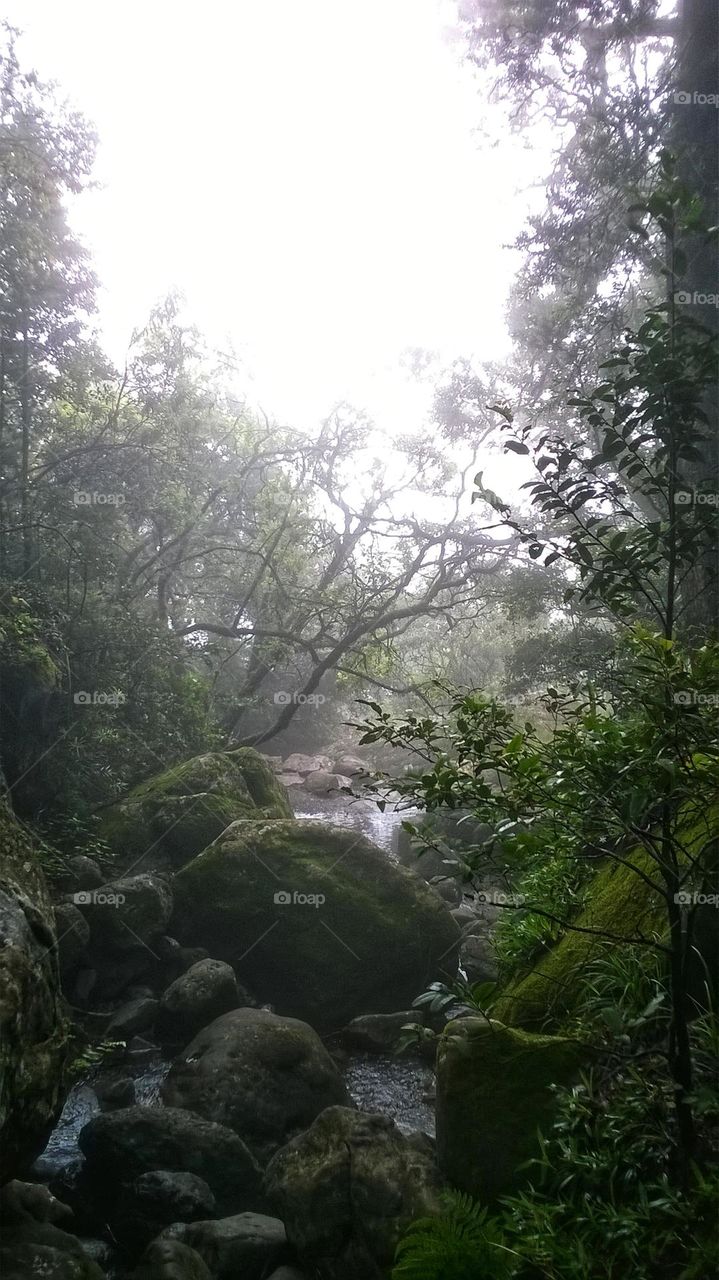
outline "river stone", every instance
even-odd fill
[[[98,888],[104,883],[104,875],[97,863],[86,855],[76,855],[68,860],[66,868],[61,874],[60,879],[63,888],[70,892]]]
[[[341,1042],[344,1047],[364,1052],[383,1054],[392,1053],[395,1049],[403,1027],[409,1024],[422,1024],[422,1016],[414,1009],[394,1013],[364,1015],[352,1020],[341,1032]]]
[[[219,1016],[237,1007],[240,1002],[240,994],[233,969],[226,962],[210,959],[204,959],[195,964],[173,982],[161,997],[157,1022],[158,1035],[173,1043],[185,1043]]]
[[[329,770],[331,762],[328,756],[319,755],[315,756],[299,753],[293,753],[285,759],[282,769],[282,773],[295,773],[303,776],[319,770]]]
[[[369,771],[365,763],[358,758],[350,755],[341,755],[331,766],[331,772],[348,777],[354,777],[362,775],[367,776]]]
[[[303,776],[297,773],[284,773],[284,772],[278,775],[278,779],[285,788],[302,786],[304,780]]]
[[[192,858],[220,834],[229,823],[239,818],[288,818],[292,813],[286,793],[265,759],[251,748],[240,748],[232,751],[207,753],[176,765],[136,787],[106,811],[100,833],[116,855],[128,862],[143,858],[143,864],[152,865],[160,854],[178,866]]]
[[[150,872],[118,879],[107,883],[97,890],[83,891],[75,895],[75,899],[90,927],[92,953],[97,956],[136,951],[139,943],[143,950],[156,938],[164,934],[172,912],[172,894],[167,879]]]
[[[405,1138],[389,1118],[333,1106],[324,1111],[309,1128],[278,1152],[266,1170],[265,1185],[269,1200],[285,1224],[289,1241],[296,1249],[301,1262],[312,1273],[340,1275],[346,1280],[386,1280],[399,1240],[412,1220],[437,1213],[439,1188],[433,1162],[425,1148]]]
[[[406,869],[392,862],[380,849],[354,831],[307,820],[235,823],[211,846],[176,875],[173,931],[184,943],[211,947],[215,955],[229,962],[260,1003],[270,1003],[282,1013],[300,1017],[321,1029],[336,1031],[354,1017],[367,1012],[390,1012],[407,1007],[432,979],[455,977],[460,930],[444,903],[432,889]],[[291,898],[295,893],[325,897],[319,906]]]
[[[0,794],[0,1079],[0,1184],[26,1169],[43,1149],[65,1098],[63,1071],[68,1054],[68,1034],[61,994],[54,918],[44,878],[34,844],[13,815],[6,800]]]
[[[236,1133],[187,1111],[170,1107],[134,1106],[94,1116],[80,1132],[78,1143],[86,1159],[86,1178],[110,1204],[121,1184],[131,1182],[145,1173],[157,1170],[171,1170],[192,1173],[206,1182],[216,1199],[220,1213],[231,1213],[256,1205],[260,1180],[259,1168],[242,1139]]]
[[[338,1070],[318,1035],[305,1023],[259,1009],[240,1008],[221,1017],[200,1032],[175,1061],[161,1091],[167,1105],[184,1108],[236,1131],[261,1160],[299,1131],[307,1127],[325,1106],[348,1101],[347,1089]]]
[[[212,1274],[198,1253],[177,1239],[158,1239],[147,1248],[139,1265],[132,1275],[132,1280],[213,1280]]]
[[[121,1040],[131,1038],[138,1033],[146,1031],[153,1026],[158,1008],[158,1002],[155,998],[146,996],[139,996],[124,1003],[113,1015],[106,1028],[105,1035],[108,1040]]]
[[[206,1262],[216,1280],[236,1280],[241,1276],[243,1280],[263,1280],[275,1263],[281,1259],[287,1245],[286,1229],[279,1219],[257,1213],[247,1212],[216,1221],[200,1221],[190,1224],[174,1224],[166,1229],[160,1238],[178,1240],[194,1249]]]
[[[306,1273],[302,1272],[291,1266],[282,1266],[273,1272],[268,1280],[307,1280]]]
[[[318,770],[308,774],[304,779],[304,788],[312,794],[325,795],[343,791],[351,791],[352,785],[347,777],[324,770]]]
[[[187,1172],[158,1170],[145,1173],[122,1189],[110,1217],[111,1232],[122,1248],[135,1257],[166,1227],[177,1222],[185,1223],[205,1219],[214,1214],[215,1198],[206,1182],[195,1175]]]
[[[549,1085],[569,1085],[588,1062],[588,1049],[568,1037],[527,1033],[484,1018],[471,1017],[451,1022],[443,1033],[437,1053],[437,1155],[442,1172],[453,1186],[486,1204],[517,1186],[526,1174],[518,1171],[525,1162],[539,1153],[537,1130],[551,1122],[555,1102]]]

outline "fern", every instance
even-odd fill
[[[474,1203],[468,1195],[452,1192],[444,1196],[444,1211],[441,1216],[422,1218],[412,1224],[398,1246],[391,1280],[508,1280],[512,1273],[512,1255],[503,1242],[501,1231],[488,1215],[488,1210]]]

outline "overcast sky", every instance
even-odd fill
[[[502,313],[515,259],[503,246],[519,228],[527,205],[516,189],[529,180],[532,158],[507,136],[493,148],[480,131],[501,128],[444,30],[453,10],[434,0],[192,0],[5,0],[4,15],[23,30],[21,60],[59,82],[67,96],[89,116],[99,133],[98,191],[83,196],[72,217],[92,251],[103,286],[101,322],[110,353],[121,361],[131,331],[170,287],[185,293],[189,313],[215,343],[231,342],[244,363],[251,396],[282,419],[308,424],[340,397],[369,409],[387,429],[405,429],[422,413],[427,395],[400,370],[400,354],[410,346],[437,350],[444,360],[471,353],[494,358],[507,348]]]

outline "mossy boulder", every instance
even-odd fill
[[[292,811],[286,792],[264,757],[250,748],[240,748],[232,751],[208,753],[180,763],[139,785],[106,811],[100,833],[115,855],[125,864],[147,856],[151,866],[153,856],[163,855],[177,866],[187,862],[214,840],[230,823],[240,818],[272,819],[292,817]]]
[[[456,975],[459,928],[444,903],[431,887],[392,861],[370,841],[349,830],[306,820],[234,823],[212,845],[179,872],[175,879],[175,912],[170,931],[185,944],[206,946],[214,956],[232,963],[241,981],[263,1002],[270,1001],[279,1012],[304,1019],[319,1029],[337,1030],[362,1013],[391,1012],[409,1006],[431,979]]]
[[[289,1240],[311,1275],[342,1276],[344,1280],[383,1280],[389,1273],[398,1243],[411,1221],[439,1213],[439,1187],[430,1144],[403,1136],[390,1118],[334,1105],[322,1112],[309,1128],[280,1150],[268,1166],[264,1182],[268,1198],[284,1222]]]
[[[280,1017],[266,1010],[243,1008],[225,1014],[203,1029],[176,1059],[162,1088],[162,1098],[168,1105],[190,1111],[237,1132],[262,1163],[293,1135],[306,1128],[325,1107],[349,1101],[346,1087],[336,1065],[314,1029],[298,1019]]]
[[[33,842],[13,815],[6,800],[0,794],[0,1185],[25,1169],[42,1150],[63,1102],[63,1072],[68,1050],[68,1032],[61,999],[57,945],[53,915],[44,878]]]
[[[554,1107],[551,1085],[567,1085],[577,1078],[588,1059],[588,1048],[567,1037],[534,1034],[482,1018],[469,1018],[451,1022],[442,1034],[437,1057],[437,1156],[442,1173],[453,1186],[487,1204],[521,1183],[523,1174],[519,1167],[539,1151],[537,1131],[551,1123]]]
[[[632,865],[611,861],[599,870],[591,885],[583,908],[574,922],[576,929],[569,929],[547,954],[527,973],[517,976],[507,987],[493,1009],[494,1015],[505,1024],[530,1028],[559,1028],[568,1021],[582,992],[582,974],[606,949],[607,941],[637,943],[662,936],[666,929],[666,910],[663,900],[641,877],[657,878],[657,868],[647,854],[635,852],[631,856]]]

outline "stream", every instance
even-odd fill
[[[344,1056],[341,1065],[350,1095],[359,1109],[371,1112],[379,1112],[392,1118],[403,1133],[420,1130],[434,1137],[433,1072],[428,1063],[413,1056],[399,1057],[355,1053]],[[130,1076],[134,1079],[137,1104],[161,1106],[160,1089],[170,1066],[170,1061],[159,1057],[153,1063],[134,1067],[114,1064],[96,1067],[70,1089],[61,1115],[44,1151],[34,1165],[34,1175],[47,1182],[80,1156],[77,1140],[80,1130],[101,1109],[92,1084]],[[411,814],[407,809],[398,812],[389,806],[382,813],[372,800],[332,799],[312,795],[298,788],[290,788],[289,792],[296,816],[356,829],[384,850],[394,860],[396,836],[402,821]]]

